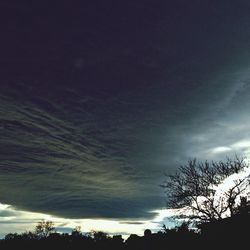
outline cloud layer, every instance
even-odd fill
[[[249,4],[245,1],[225,5],[216,1],[193,1],[187,5],[178,0],[173,6],[166,1],[157,4],[147,0],[144,6],[138,3],[121,6],[105,4],[98,5],[92,4],[73,6],[71,10],[64,4],[47,8],[45,2],[37,6],[3,3],[8,15],[3,16],[8,22],[8,27],[3,29],[3,73],[0,80],[0,202],[10,204],[18,209],[49,214],[66,218],[105,218],[137,220],[156,217],[154,210],[165,206],[163,191],[159,188],[165,172],[175,171],[177,166],[193,156],[202,159],[223,159],[226,155],[249,154],[249,111],[250,105],[249,66]],[[27,22],[26,17],[30,17],[34,22]],[[20,13],[20,20],[16,17],[15,12]]]

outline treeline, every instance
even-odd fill
[[[61,234],[54,231],[53,224],[52,222],[40,222],[37,226],[34,232],[27,232],[20,234],[15,233],[7,234],[4,239],[0,240],[0,249],[75,249],[100,250],[124,250],[163,249],[218,249],[218,247],[225,249],[230,249],[234,247],[238,248],[244,245],[244,249],[249,246],[249,230],[250,214],[242,214],[218,221],[207,223],[199,224],[199,230],[193,230],[189,228],[188,223],[184,223],[180,226],[172,229],[168,229],[165,227],[160,231],[156,233],[152,233],[148,229],[144,231],[144,236],[140,236],[133,234],[130,235],[127,240],[124,240],[121,235],[110,236],[103,232],[94,232],[87,234],[82,233],[79,227],[75,228],[70,234],[66,233]]]

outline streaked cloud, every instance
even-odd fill
[[[12,219],[18,211],[25,211],[73,220],[94,219],[100,224],[105,220],[113,220],[107,226],[122,231],[127,224],[130,228],[148,225],[137,223],[153,221],[155,225],[159,210],[165,206],[164,194],[159,186],[163,180],[165,172],[169,173],[194,156],[200,160],[223,160],[225,156],[250,155],[250,123],[249,112],[250,108],[249,39],[248,30],[250,21],[249,4],[244,1],[236,1],[226,8],[223,1],[193,1],[183,4],[173,1],[146,1],[142,7],[140,2],[134,1],[132,6],[128,1],[110,7],[106,1],[101,1],[98,9],[94,4],[84,3],[84,8],[71,4],[72,13],[63,5],[52,5],[48,9],[45,0],[33,5],[10,2],[0,3],[6,10],[6,25],[2,30],[0,97],[0,203],[12,205],[16,210],[3,210],[0,215],[2,221]],[[162,213],[160,221],[169,216]],[[43,15],[33,15],[43,9]],[[93,20],[91,13],[100,17]],[[122,10],[126,15],[118,15]]]

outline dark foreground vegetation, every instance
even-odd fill
[[[95,232],[91,234],[84,234],[77,230],[73,230],[71,234],[61,234],[54,232],[46,232],[42,233],[32,232],[28,232],[21,234],[8,234],[0,242],[0,249],[74,249],[105,250],[111,250],[122,249],[126,250],[155,249],[208,249],[238,249],[242,247],[247,250],[250,245],[249,238],[250,212],[243,214],[239,214],[232,217],[213,222],[205,223],[199,225],[199,230],[195,230],[189,229],[188,224],[184,223],[180,226],[173,229],[164,228],[157,233],[153,233],[149,230],[145,230],[144,236],[130,235],[127,240],[124,240],[121,235],[110,236],[103,232]]]

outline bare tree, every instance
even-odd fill
[[[228,159],[226,161],[214,162],[197,162],[196,159],[188,161],[187,165],[180,166],[177,172],[172,175],[167,175],[167,179],[162,186],[165,190],[167,195],[168,207],[180,209],[184,213],[180,213],[180,216],[197,220],[203,222],[208,222],[232,216],[239,211],[240,203],[242,200],[242,196],[246,196],[246,193],[249,188],[249,176],[243,175],[237,179],[233,180],[229,186],[221,190],[218,189],[228,177],[234,174],[238,174],[249,166],[246,162],[244,158],[240,158],[236,157],[234,160]]]
[[[55,230],[54,223],[51,221],[47,221],[43,220],[39,222],[38,223],[35,229],[35,234],[40,237],[42,238],[47,237]]]

